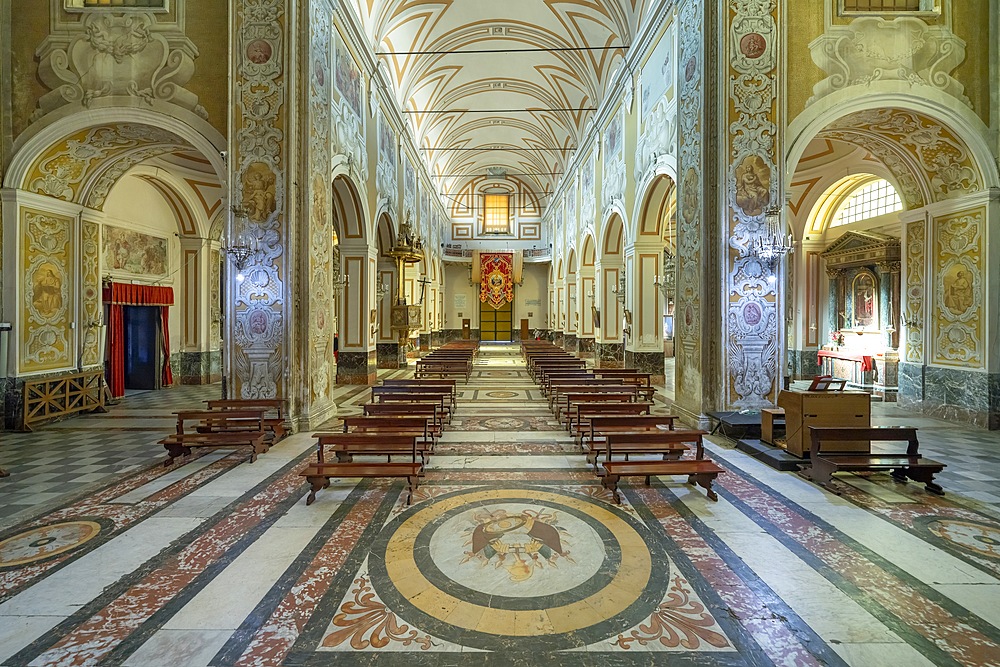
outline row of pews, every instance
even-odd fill
[[[557,420],[564,426],[584,452],[590,465],[605,487],[611,491],[616,503],[622,502],[618,486],[622,478],[642,476],[648,486],[651,476],[688,476],[688,483],[702,486],[711,500],[718,500],[711,483],[725,470],[705,457],[703,441],[704,431],[675,428],[676,417],[652,415],[654,388],[650,381],[650,374],[631,369],[589,369],[584,361],[545,341],[523,341],[521,348],[530,376],[539,386]],[[628,460],[635,455],[659,455],[661,459]],[[693,449],[693,457],[684,456]]]
[[[163,465],[170,466],[176,459],[190,456],[193,449],[238,448],[249,447],[251,463],[290,431],[285,415],[285,402],[281,399],[221,399],[206,401],[206,409],[173,412],[176,418],[176,432],[159,441],[167,451],[168,458]]]
[[[307,506],[315,501],[317,492],[329,486],[332,478],[401,478],[407,482],[407,505],[411,504],[413,495],[437,442],[452,419],[457,403],[458,392],[456,379],[439,376],[448,373],[443,366],[468,367],[462,374],[467,383],[478,348],[460,344],[450,349],[463,353],[452,359],[439,358],[438,373],[425,373],[418,377],[403,379],[386,379],[371,388],[370,401],[364,405],[361,415],[341,417],[341,430],[313,433],[316,443],[316,459],[309,464],[302,473],[310,487]]]
[[[463,378],[467,384],[471,376],[474,360],[478,353],[478,342],[462,340],[448,343],[417,360],[414,375],[415,379],[436,378]]]

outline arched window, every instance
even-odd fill
[[[903,208],[899,195],[890,183],[884,179],[878,179],[862,186],[849,195],[846,200],[833,217],[830,223],[830,227],[845,225],[897,211]]]

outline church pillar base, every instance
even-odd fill
[[[594,350],[595,348],[595,340],[592,338],[580,338],[578,341],[578,357],[586,359],[593,359],[595,354]]]
[[[821,374],[821,369],[819,364],[816,350],[789,350],[789,360],[791,364],[791,369],[790,373],[793,380],[801,380],[810,379],[817,375]]]
[[[340,351],[338,355],[337,378],[337,385],[370,385],[375,383],[377,376],[377,353],[375,349],[367,352],[350,352]]]
[[[571,334],[564,334],[562,346],[565,351],[575,354],[578,350],[578,339],[575,335]]]
[[[902,408],[915,411],[931,417],[956,422],[967,423],[992,430],[1000,429],[1000,375],[974,371],[926,366],[900,361],[898,383],[898,405]]]
[[[397,343],[378,343],[376,347],[376,364],[378,369],[397,369],[406,366],[407,362],[406,358],[405,347]]]
[[[430,350],[431,344],[431,334],[427,333],[420,333],[418,339],[418,344],[420,352],[426,352]]]
[[[595,361],[594,366],[598,368],[624,368],[623,357],[624,345],[621,343],[595,343]]]
[[[625,368],[634,368],[640,372],[651,374],[651,383],[663,385],[665,380],[664,369],[664,355],[660,352],[640,352],[625,350]]]
[[[194,385],[209,384],[221,381],[222,373],[222,355],[220,350],[211,351],[190,351],[174,353],[170,356],[170,361],[175,383],[183,385]]]

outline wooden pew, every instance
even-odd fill
[[[413,492],[417,488],[421,467],[419,463],[312,463],[300,474],[305,477],[310,486],[310,492],[305,503],[310,506],[315,500],[317,492],[321,489],[329,487],[331,478],[402,478],[407,480],[407,505],[411,505]]]
[[[405,378],[398,378],[396,379],[386,379],[382,380],[382,386],[389,386],[403,387],[416,386],[422,386],[435,387],[447,389],[451,392],[451,404],[454,408],[457,402],[457,383],[455,380],[431,378],[427,379]]]
[[[405,416],[385,415],[377,416],[367,415],[341,417],[343,432],[368,433],[415,433],[426,441],[432,449],[438,437],[431,422],[432,417],[422,416]]]
[[[285,409],[286,401],[282,399],[216,399],[205,401],[207,408],[211,410],[226,410],[263,409],[268,412],[273,412],[274,416],[265,416],[264,421],[265,428],[270,434],[270,440],[272,444],[280,440],[289,432],[290,428],[285,416]]]
[[[559,381],[551,384],[551,390],[548,397],[548,404],[550,409],[560,402],[561,396],[570,393],[582,393],[608,391],[630,391],[631,385],[626,385],[620,382],[603,382],[596,379],[589,381],[579,378]]]
[[[630,390],[624,386],[622,388],[611,391],[606,390],[590,392],[580,392],[563,394],[564,403],[557,404],[555,416],[560,423],[565,423],[569,431],[572,425],[571,415],[573,414],[575,405],[585,403],[600,403],[604,402],[619,403],[637,402],[637,392],[633,386]],[[565,414],[565,422],[562,418]]]
[[[919,453],[919,445],[915,427],[844,427],[810,427],[810,465],[799,473],[835,493],[840,493],[832,485],[832,473],[840,471],[889,471],[895,481],[904,483],[909,479],[924,483],[927,492],[944,496],[944,489],[932,480],[947,465],[922,457]],[[902,441],[907,443],[906,453],[880,454],[871,452],[871,441]],[[821,447],[822,443],[853,442],[868,441],[868,452],[842,451],[825,447]]]
[[[671,415],[595,415],[589,418],[588,428],[581,438],[580,443],[584,444],[588,439],[590,443],[601,442],[606,434],[621,432],[634,432],[668,430],[674,430],[674,424],[678,417]]]
[[[428,419],[436,436],[439,437],[443,431],[443,412],[437,404],[423,403],[369,403],[363,406],[363,415],[370,416],[420,416]]]
[[[430,447],[429,443],[420,432],[384,433],[350,432],[322,432],[312,434],[316,438],[317,454],[317,463],[322,464],[326,463],[325,452],[328,448],[335,453],[338,463],[352,463],[354,455],[386,456],[389,464],[393,455],[412,455],[414,463],[418,454],[420,458],[421,472],[426,462]]]
[[[415,378],[437,377],[441,378],[452,377],[462,377],[467,384],[471,376],[472,368],[472,364],[471,359],[467,361],[459,360],[436,360],[424,358],[417,361],[415,371]]]
[[[437,393],[386,392],[375,394],[378,403],[427,403],[437,405],[441,411],[443,417],[450,424],[452,417],[449,394],[446,392]]]
[[[621,478],[635,476],[644,477],[647,487],[652,476],[686,475],[688,484],[696,484],[704,488],[709,499],[717,502],[718,498],[712,487],[712,483],[720,473],[726,471],[711,460],[676,460],[674,461],[649,461],[631,462],[619,461],[602,463],[606,474],[601,478],[603,486],[612,492],[615,502],[620,504],[621,500],[618,485]]]
[[[582,443],[583,435],[589,432],[590,420],[599,416],[606,417],[615,416],[624,417],[649,415],[653,403],[646,402],[612,403],[587,403],[578,405],[576,412],[572,415],[569,430],[578,443]]]
[[[250,463],[256,462],[257,455],[267,451],[266,434],[263,419],[264,409],[251,410],[196,410],[175,412],[177,419],[177,431],[158,442],[166,448],[169,457],[164,466],[170,466],[176,458],[190,455],[192,448],[229,448],[250,447]],[[198,432],[197,428],[207,426],[211,429],[206,432]]]
[[[440,396],[445,396],[445,405],[450,413],[455,404],[455,397],[453,391],[453,386],[432,384],[428,385],[422,384],[422,380],[416,384],[394,385],[379,385],[371,387],[371,402],[378,402],[377,398],[384,395],[399,394],[418,394],[430,396],[435,399]]]
[[[593,466],[595,474],[599,473],[597,465],[599,456],[603,453],[606,462],[612,461],[615,454],[622,455],[627,461],[629,455],[640,454],[660,454],[664,460],[679,459],[684,452],[689,450],[688,444],[695,444],[696,451],[695,460],[704,459],[703,437],[706,433],[700,430],[663,430],[656,432],[620,432],[610,433],[605,436],[603,443],[591,441],[587,459]]]

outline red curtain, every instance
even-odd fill
[[[123,396],[125,391],[124,370],[124,343],[123,306],[119,304],[110,304],[109,309],[108,352],[108,367],[106,373],[106,377],[112,396],[117,398]]]
[[[103,290],[103,300],[109,307],[108,356],[107,381],[113,397],[121,397],[125,394],[124,367],[124,340],[123,305],[142,306],[160,306],[160,321],[162,332],[164,366],[161,379],[164,385],[170,386],[173,381],[171,369],[169,363],[168,309],[174,302],[173,290],[169,287],[129,284],[110,282]]]

